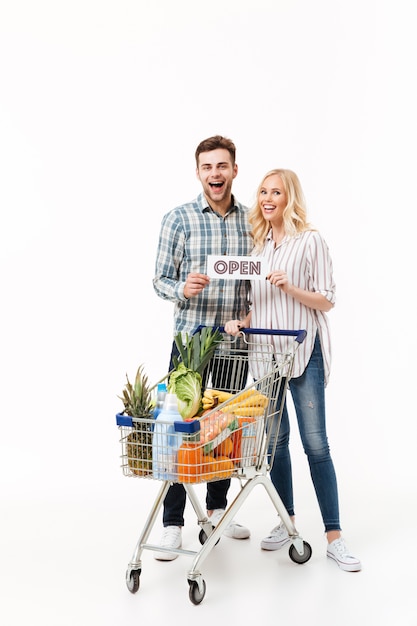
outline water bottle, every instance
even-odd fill
[[[153,478],[161,480],[177,480],[178,476],[177,469],[177,452],[182,443],[182,437],[181,433],[175,431],[174,422],[183,420],[179,413],[176,394],[166,393],[163,407],[156,418],[154,426],[152,450]]]
[[[153,413],[153,417],[156,419],[159,414],[163,408],[164,403],[167,392],[167,387],[165,383],[159,383],[157,387],[156,403],[155,408]]]

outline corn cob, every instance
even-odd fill
[[[237,416],[248,417],[250,416],[255,417],[263,415],[268,402],[268,397],[253,388],[236,395],[236,397],[224,407],[220,410],[226,412],[230,411]]]
[[[229,406],[236,404],[240,404],[242,401],[252,397],[253,396],[258,395],[259,392],[253,388],[252,388],[245,390],[236,394],[229,404]]]
[[[261,406],[250,406],[242,407],[238,405],[232,409],[235,416],[246,417],[255,417],[262,416],[265,411],[265,407]],[[227,411],[228,407],[224,407],[223,411]]]
[[[235,406],[241,407],[245,407],[258,406],[265,407],[268,403],[268,397],[260,393],[256,393],[242,400],[238,399],[226,405],[233,410]]]

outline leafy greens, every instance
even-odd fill
[[[201,327],[190,337],[186,334],[184,344],[181,332],[176,335],[175,340],[179,353],[179,357],[173,359],[174,368],[169,377],[168,392],[177,394],[179,412],[184,420],[194,417],[200,409],[202,392],[202,376],[219,343],[223,340],[223,336],[217,328],[207,327]]]
[[[201,391],[202,379],[199,373],[185,367],[184,363],[181,362],[173,372],[171,373],[168,386],[168,393],[176,393],[179,412],[184,420],[194,417],[199,411],[201,399]]]

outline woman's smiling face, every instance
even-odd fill
[[[281,177],[277,174],[272,174],[265,179],[259,191],[258,200],[259,205],[261,208],[264,219],[272,223],[281,223],[282,221],[284,210],[287,204],[287,195],[284,189]]]

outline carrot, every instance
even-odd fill
[[[235,417],[231,414],[223,414],[221,411],[217,410],[212,413],[202,417],[200,420],[200,443],[205,444],[211,441],[223,430],[234,421]]]

